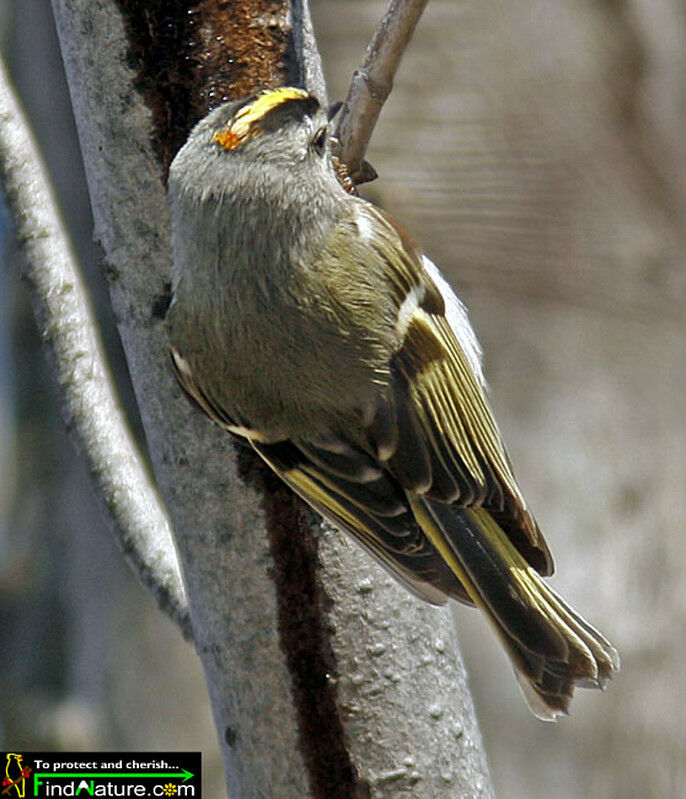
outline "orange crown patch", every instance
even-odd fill
[[[212,139],[228,150],[234,150],[255,130],[254,126],[267,114],[274,109],[289,101],[306,99],[309,95],[307,91],[299,88],[289,87],[282,87],[277,89],[263,91],[256,99],[239,109],[225,130],[215,132]]]

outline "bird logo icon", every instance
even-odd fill
[[[25,795],[25,780],[30,776],[31,768],[23,765],[23,755],[15,753],[7,753],[6,758],[5,778],[2,782],[2,788],[0,795],[10,795],[19,797],[22,799]],[[12,792],[13,788],[16,793]]]

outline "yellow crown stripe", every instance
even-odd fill
[[[213,138],[226,149],[235,149],[249,134],[253,125],[274,109],[289,101],[306,99],[309,95],[307,91],[293,87],[283,87],[273,90],[268,90],[260,94],[255,100],[239,109],[226,130],[216,132]]]

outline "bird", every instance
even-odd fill
[[[23,764],[23,755],[16,753],[6,753],[6,777],[2,784],[4,789],[2,793],[7,795],[14,787],[17,797],[23,798],[25,795],[25,780],[30,770],[26,770]]]
[[[394,577],[420,599],[439,606],[452,599],[481,609],[497,635],[513,666],[529,709],[540,719],[553,720],[567,712],[576,686],[602,688],[620,667],[616,649],[557,594],[545,579],[554,571],[553,557],[519,486],[487,398],[481,349],[462,302],[412,235],[388,213],[344,188],[332,156],[329,111],[312,92],[286,85],[218,106],[197,124],[171,164],[168,183],[172,236],[172,297],[166,319],[171,364],[182,391],[208,418],[251,448],[308,506],[349,534]]]

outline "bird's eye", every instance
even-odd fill
[[[327,136],[327,127],[323,127],[317,131],[317,132],[311,143],[312,147],[318,155],[323,156],[326,148]]]

